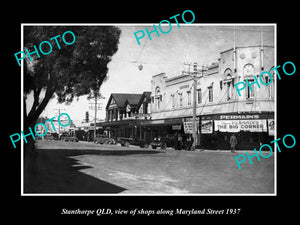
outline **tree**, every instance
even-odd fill
[[[25,61],[24,74],[24,133],[28,132],[28,127],[33,127],[41,114],[47,105],[50,99],[57,95],[58,103],[69,103],[80,96],[96,92],[107,77],[108,70],[107,65],[118,49],[119,39],[121,31],[119,28],[111,26],[24,26],[24,46],[30,52],[34,52],[34,44],[38,50],[39,44],[44,41],[49,41],[52,45],[52,51],[47,55],[40,54],[39,58],[36,53],[31,55],[32,59],[31,62],[27,56]],[[66,31],[71,31],[75,34],[76,40],[72,45],[65,45],[61,38]],[[33,103],[29,112],[26,111],[26,100],[29,93],[33,93]],[[42,47],[43,52],[50,52],[50,46],[45,44]],[[61,35],[57,39],[60,45],[60,50],[55,39],[51,40],[49,39],[58,35]],[[72,42],[72,36],[65,35],[66,42]]]

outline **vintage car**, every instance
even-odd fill
[[[167,149],[165,148],[170,147],[175,148],[175,150],[182,150],[182,149],[186,150],[190,150],[193,142],[190,134],[180,134],[181,140],[181,142],[179,137],[174,135],[175,134],[169,134],[165,137],[156,137],[150,144],[153,150],[159,147],[162,149]]]
[[[110,138],[105,135],[97,135],[95,139],[94,138],[94,143],[99,144],[116,144],[116,141],[112,138]]]
[[[67,134],[62,134],[59,136],[59,140],[66,142],[78,142],[78,138],[73,136],[71,136]]]
[[[172,147],[172,142],[171,138],[167,137],[156,137],[158,138],[154,138],[154,139],[150,144],[152,148],[153,149],[157,149],[155,148],[160,147],[162,149],[166,149],[168,147]]]
[[[143,139],[141,139],[137,137],[130,137],[128,138],[124,137],[120,137],[119,136],[118,141],[121,145],[122,146],[128,147],[131,143],[131,145],[140,146],[142,148],[148,148],[149,146],[149,144]]]

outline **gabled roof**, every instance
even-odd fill
[[[144,92],[143,93],[139,101],[138,106],[139,107],[143,102],[146,97],[146,101],[150,102],[151,100],[151,92],[146,91]]]
[[[112,93],[109,99],[106,107],[107,110],[113,98],[118,108],[124,108],[127,102],[131,105],[136,105],[138,104],[140,99],[142,96],[142,94],[137,94],[119,93]]]

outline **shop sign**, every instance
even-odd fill
[[[202,120],[201,123],[201,134],[209,134],[213,133],[213,120]]]
[[[242,113],[238,114],[225,114],[209,115],[205,115],[201,116],[202,120],[211,120],[209,119],[216,120],[246,120],[269,119],[273,119],[274,117],[274,113],[267,113],[251,114]]]
[[[215,127],[215,131],[226,132],[237,132],[241,131],[260,132],[267,132],[267,125],[266,120],[216,120],[214,121]]]
[[[255,115],[220,115],[220,119],[222,120],[227,119],[225,120],[230,119],[228,120],[237,119],[258,119],[260,118],[258,114],[253,114]]]
[[[181,130],[181,124],[177,125],[172,125],[172,130]]]
[[[176,118],[172,119],[165,119],[165,123],[180,123],[184,120],[181,118]]]
[[[185,118],[184,121],[187,122],[192,122],[193,120],[193,118],[191,117],[187,117],[189,118]],[[199,117],[196,117],[196,122],[199,123]]]

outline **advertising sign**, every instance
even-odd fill
[[[260,132],[267,132],[267,125],[266,120],[215,120],[215,131],[226,132],[237,132],[241,131]]]
[[[193,122],[185,122],[183,123],[184,127],[184,133],[187,134],[192,134],[193,124]]]
[[[201,123],[201,133],[204,134],[209,134],[213,133],[213,120],[202,120]]]
[[[275,134],[275,120],[273,119],[268,119],[268,135],[270,136],[274,136]]]

